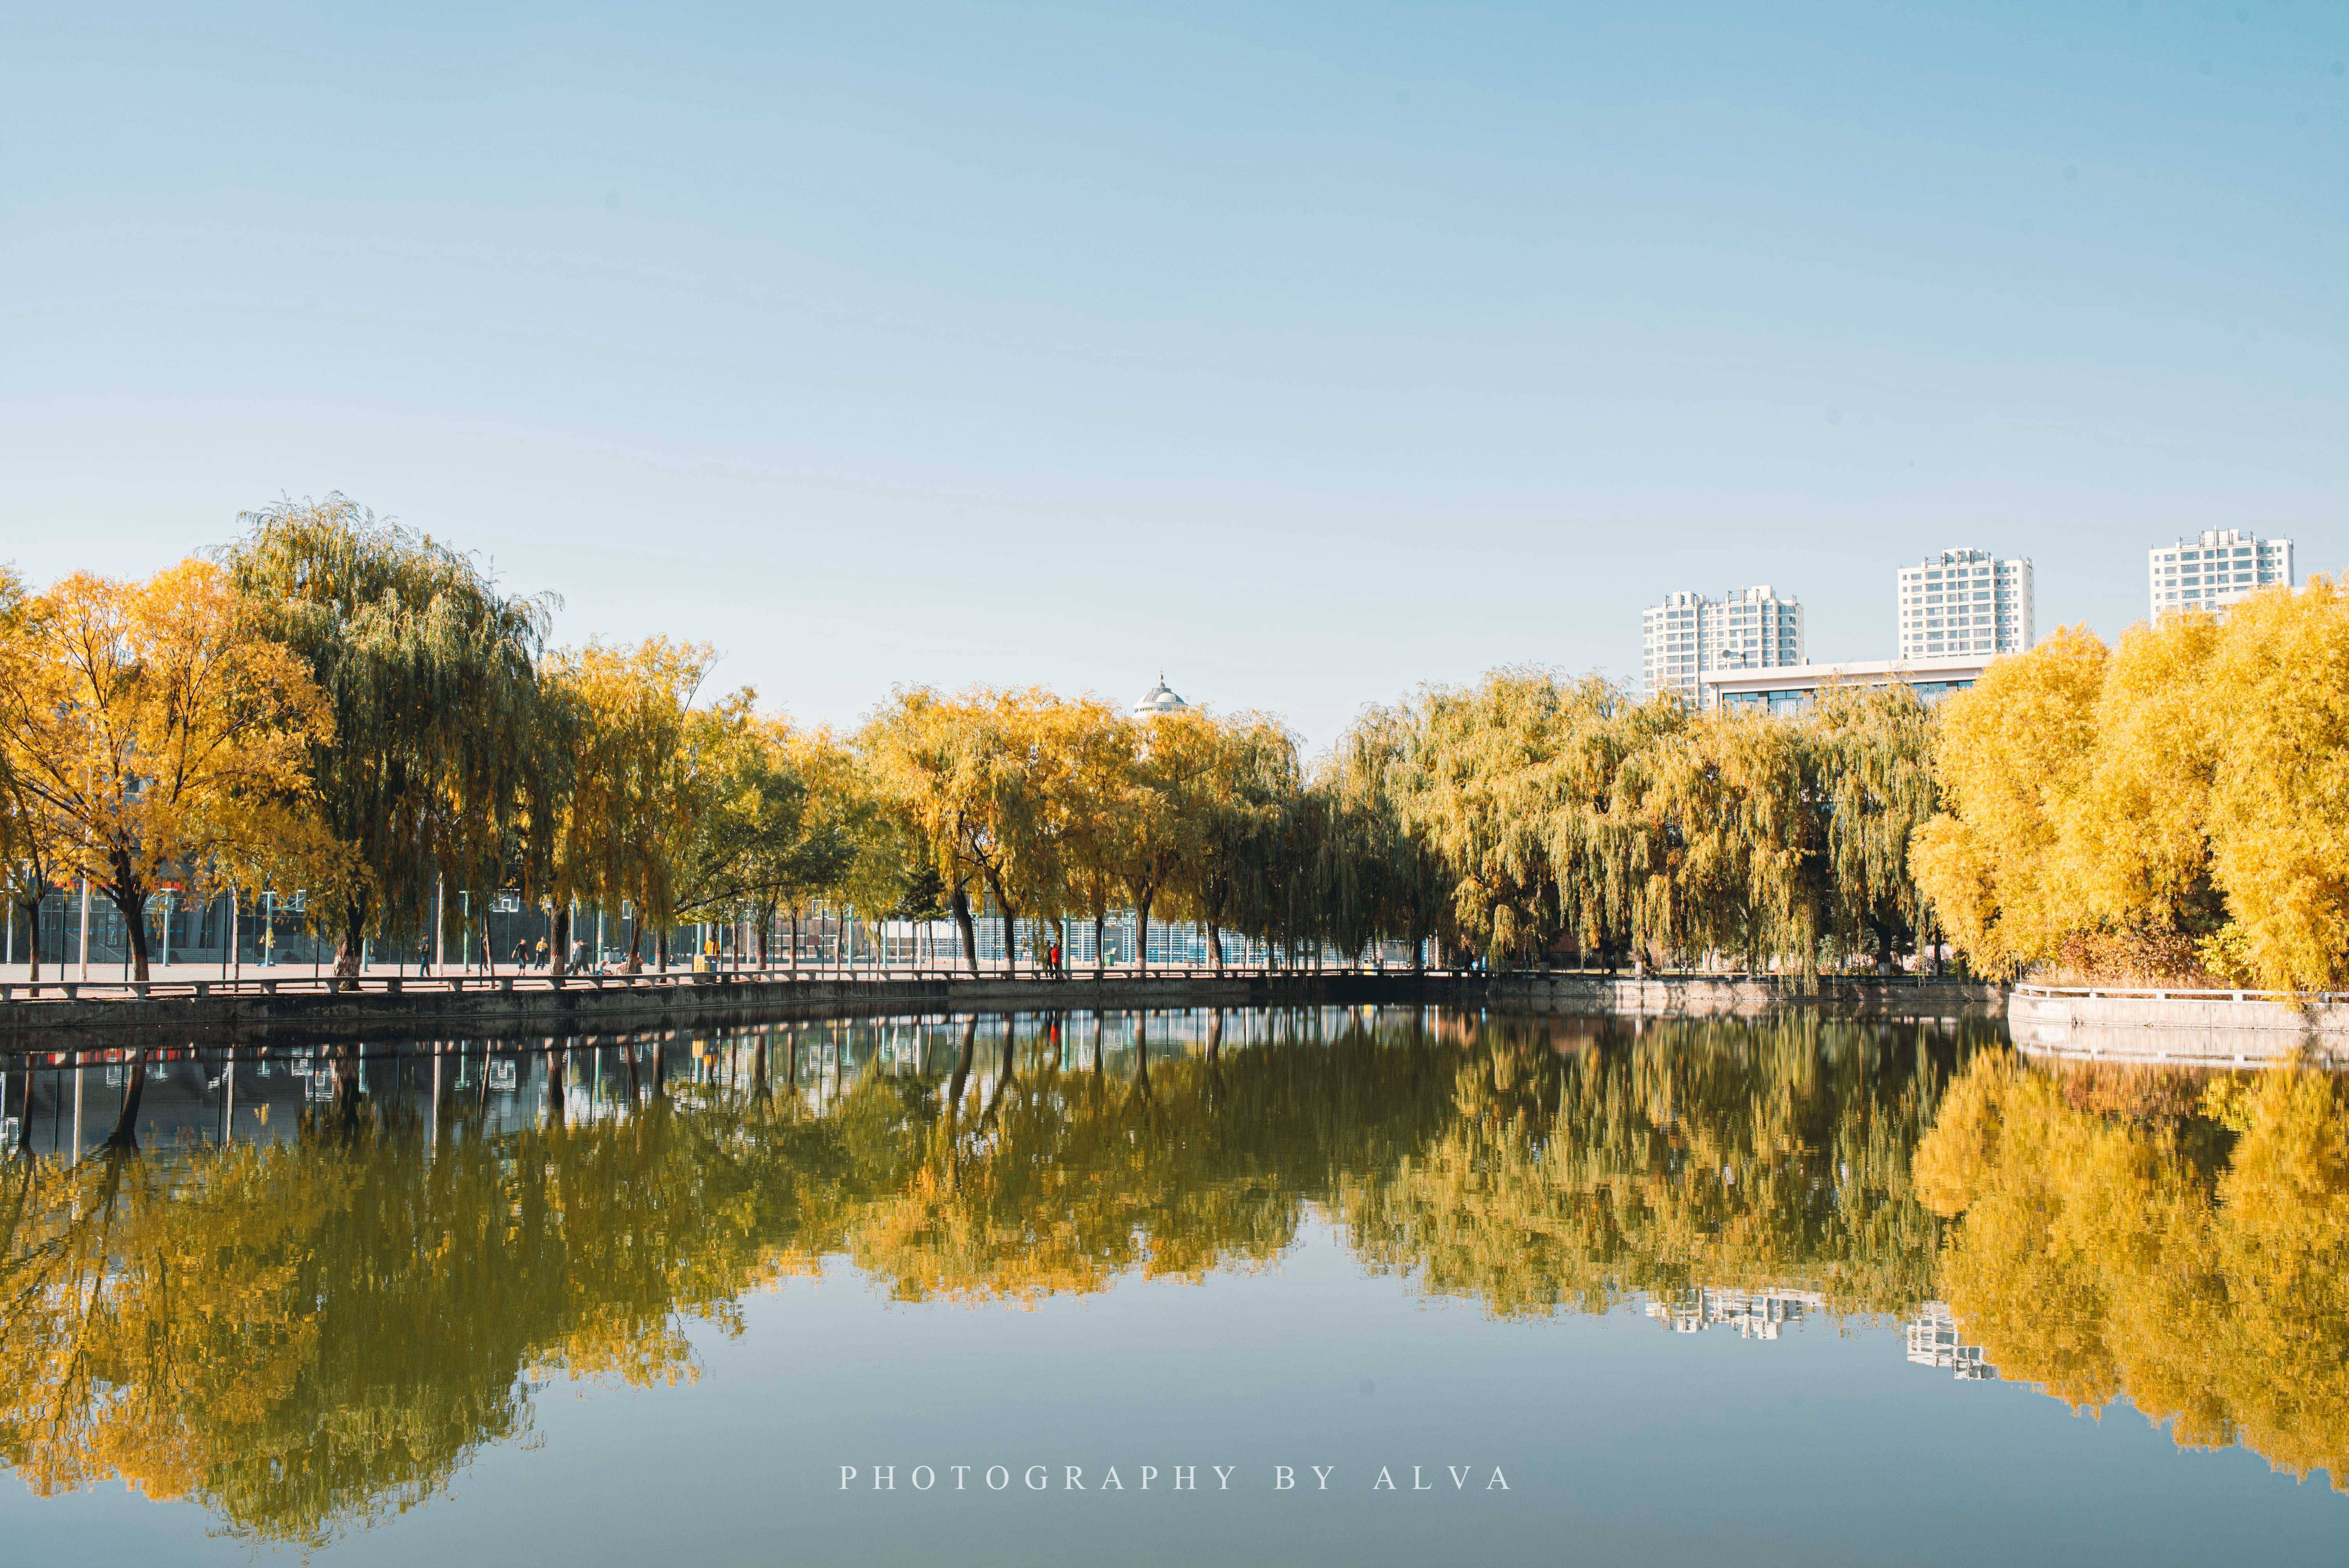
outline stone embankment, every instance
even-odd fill
[[[2087,1059],[2214,1067],[2257,1066],[2302,1059],[2329,1066],[2349,1066],[2349,995],[2139,988],[2063,987],[2017,985],[2007,1003],[2010,1034],[2017,1047],[2028,1054]]]
[[[1894,1018],[1996,1016],[2004,995],[2003,987],[1984,982],[1923,976],[1824,976],[1807,985],[1791,977],[1696,975],[1616,975],[1553,972],[1524,972],[1474,979],[1464,985],[1456,1000],[1645,1017],[1753,1016],[1804,1006],[1843,1015]]]
[[[1648,1016],[1754,1014],[1792,1006],[1889,1017],[1995,1013],[1996,989],[1976,984],[1930,980],[1826,979],[1809,990],[1776,979],[1712,976],[1611,977],[1590,974],[1232,973],[1176,972],[1062,979],[904,974],[845,978],[746,974],[574,977],[559,985],[541,976],[321,982],[305,979],[129,985],[57,983],[0,985],[0,1049],[37,1050],[66,1045],[216,1043],[376,1037],[446,1038],[684,1026],[822,1015],[1363,1005],[1480,1006]]]

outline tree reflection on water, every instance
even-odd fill
[[[2032,1383],[2078,1408],[2100,1408],[2124,1398],[2188,1448],[2242,1444],[2298,1476],[2322,1469],[2339,1491],[2349,1479],[2349,1100],[2339,1079],[2310,1070],[2212,1076],[2085,1068],[2042,1071],[2002,1051],[1979,1057],[1951,1087],[1938,1121],[1916,1153],[1918,1188],[1936,1211],[1961,1218],[1940,1259],[1940,1287],[1958,1318],[2005,1377]]]
[[[1940,1297],[1994,1366],[2080,1405],[2127,1397],[2189,1444],[2241,1441],[2290,1470],[2344,1471],[2344,1106],[2331,1081],[2293,1074],[2201,1082],[2052,1075],[2019,1065],[1985,1027],[1785,1018],[1682,1023],[1335,1010],[777,1025],[719,1038],[320,1052],[299,1061],[162,1063],[137,1101],[145,1137],[73,1138],[0,1169],[0,1456],[43,1495],[117,1475],[152,1497],[192,1499],[235,1533],[313,1545],[432,1498],[481,1447],[527,1436],[536,1391],[557,1377],[653,1386],[694,1377],[696,1329],[739,1334],[745,1295],[844,1260],[899,1300],[1030,1303],[1141,1275],[1188,1279],[1273,1264],[1312,1215],[1327,1217],[1366,1266],[1516,1316],[1696,1290],[1803,1291],[1834,1313],[1909,1316]],[[67,1073],[11,1077],[25,1130],[62,1127]]]

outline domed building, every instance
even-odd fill
[[[1134,716],[1145,717],[1182,710],[1190,706],[1166,685],[1162,670],[1157,685],[1136,703],[1132,711]]]

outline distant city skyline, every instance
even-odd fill
[[[706,636],[724,652],[712,687],[750,684],[802,719],[851,725],[901,683],[1043,685],[1131,703],[1160,672],[1191,703],[1279,712],[1319,748],[1364,705],[1521,663],[1640,680],[1636,613],[1672,589],[1773,583],[1800,601],[1813,661],[1886,657],[1889,573],[1961,540],[2033,560],[2040,634],[2081,620],[2109,638],[2146,614],[2145,550],[2219,527],[2294,540],[2301,576],[2349,566],[2349,9],[2338,5],[1867,8],[1485,9],[1138,5],[1085,12],[884,4],[580,16],[531,3],[454,19],[415,11],[50,7],[13,17],[0,67],[9,242],[0,249],[0,552],[37,583],[79,567],[140,574],[233,536],[238,510],[336,490],[492,560],[513,589],[562,594],[557,639]]]

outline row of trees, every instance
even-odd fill
[[[469,908],[486,934],[490,900],[450,895],[514,890],[554,912],[558,974],[573,905],[630,906],[666,959],[666,934],[680,923],[761,904],[771,909],[890,876],[885,855],[868,854],[872,805],[842,744],[759,713],[752,691],[697,701],[715,656],[709,646],[654,638],[636,647],[546,648],[551,601],[505,595],[470,556],[382,521],[339,496],[249,514],[238,544],[135,583],[77,573],[38,595],[0,576],[0,866],[37,943],[39,900],[82,879],[122,913],[138,978],[148,975],[148,908],[160,892],[306,888],[310,920],[337,942],[337,972],[356,973],[366,940],[410,944]]]
[[[1437,917],[1471,949],[1505,960],[1565,951],[1616,963],[1631,954],[1654,964],[1718,954],[1813,975],[1823,963],[1891,962],[1931,930],[1930,913],[1908,872],[1909,841],[1934,811],[1930,714],[1908,689],[1830,689],[1814,705],[1786,718],[1696,709],[1671,696],[1637,703],[1601,679],[1566,683],[1538,671],[1500,671],[1468,689],[1434,689],[1397,708],[1371,710],[1346,737],[1331,776],[1339,799],[1368,826],[1355,867],[1367,903],[1386,922]]]
[[[1016,919],[1093,922],[1116,910],[1200,923],[1218,968],[1232,932],[1288,954],[1361,954],[1380,938],[1503,963],[1727,960],[1797,974],[1893,962],[1948,936],[1986,974],[2070,958],[2085,969],[2168,967],[2299,988],[2349,982],[2349,601],[2329,582],[2254,596],[2221,623],[2194,614],[2133,630],[2114,651],[2075,628],[1997,665],[1936,715],[1906,689],[1831,689],[1793,717],[1699,711],[1673,696],[1637,702],[1609,683],[1516,669],[1365,712],[1313,769],[1278,720],[1189,709],[1140,716],[1040,690],[898,690],[853,737],[794,728],[745,689],[705,698],[713,649],[668,640],[549,649],[550,600],[505,594],[471,557],[336,497],[251,513],[235,545],[134,583],[77,573],[39,594],[0,574],[0,868],[26,919],[47,891],[82,880],[121,911],[143,978],[150,903],[160,887],[309,889],[308,918],[336,941],[338,972],[355,972],[367,939],[406,945],[508,890],[551,912],[558,974],[574,907],[632,910],[630,966],[667,959],[667,934],[686,921],[741,921],[764,936],[820,901],[877,916],[953,917],[975,970],[977,920],[1000,918],[1012,966]]]
[[[1907,838],[1932,805],[1926,711],[1905,694],[1839,694],[1791,725],[1699,715],[1672,698],[1636,704],[1608,685],[1516,671],[1365,714],[1310,776],[1277,720],[1188,709],[1141,717],[1040,690],[900,691],[852,738],[796,729],[743,690],[705,700],[712,649],[656,637],[634,647],[548,648],[551,599],[508,595],[467,555],[335,497],[251,513],[235,545],[136,583],[77,573],[38,595],[0,580],[0,861],[28,929],[46,893],[84,881],[122,913],[138,977],[148,973],[149,907],[160,890],[308,889],[307,919],[336,943],[338,973],[355,973],[369,938],[397,948],[490,911],[486,893],[512,890],[552,913],[558,974],[574,906],[632,910],[630,965],[667,958],[667,933],[686,920],[744,920],[763,935],[820,899],[870,913],[953,917],[975,969],[975,921],[1018,918],[1093,922],[1118,909],[1203,923],[1219,968],[1229,932],[1295,954],[1434,940],[1506,963],[1566,951],[1619,960],[1718,951],[1802,968],[1866,952],[1881,960],[1912,949],[1927,915],[1907,874]]]

